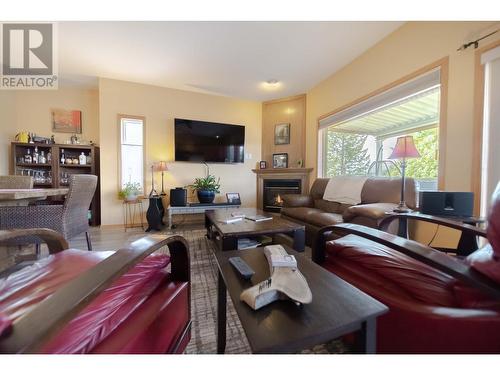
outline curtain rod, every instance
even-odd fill
[[[457,51],[461,51],[466,49],[473,45],[474,45],[474,49],[477,49],[479,46],[479,41],[480,41],[500,31],[500,29],[498,29],[482,37],[470,42],[464,44],[460,46],[457,50]]]

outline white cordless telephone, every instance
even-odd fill
[[[312,294],[305,278],[298,269],[296,260],[293,255],[289,255],[281,245],[272,245],[264,247],[264,253],[268,261],[270,268],[271,277],[248,289],[244,290],[239,298],[255,310],[256,310],[276,300],[289,298],[298,304],[309,304],[312,300]]]

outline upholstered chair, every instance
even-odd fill
[[[33,177],[29,176],[5,175],[7,176],[0,176],[0,189],[33,189]]]
[[[96,190],[97,182],[97,176],[91,175],[72,175],[70,178],[69,191],[63,204],[59,205],[47,205],[0,207],[0,229],[14,229],[47,228],[52,229],[60,233],[67,240],[85,232],[87,241],[88,251],[92,250],[91,240],[89,233],[88,210]],[[31,238],[22,240],[16,244],[33,243],[37,244],[37,255],[39,255],[40,250],[39,246],[41,242],[38,238]]]

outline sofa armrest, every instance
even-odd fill
[[[169,247],[172,257],[172,278],[179,280],[189,280],[189,276],[185,272],[190,268],[182,267],[182,264],[189,261],[187,254],[188,245],[184,237],[176,236],[170,237],[155,235],[141,238],[125,248],[119,250],[61,288],[51,296],[40,303],[32,310],[15,322],[11,333],[4,338],[0,339],[0,353],[35,353],[58,332],[60,328],[70,321],[85,307],[117,279],[153,252],[165,246]]]
[[[359,216],[369,218],[374,220],[378,220],[382,219],[386,216],[386,212],[392,211],[398,205],[393,203],[374,203],[370,204],[362,204],[349,207],[345,210],[343,214],[343,218],[344,222],[348,222]]]
[[[313,207],[313,200],[311,196],[310,195],[292,194],[286,194],[281,197],[283,200],[283,207]]]
[[[375,229],[360,225],[352,224],[338,224],[321,228],[316,237],[313,245],[312,254],[312,260],[317,263],[322,263],[325,259],[325,237],[332,233],[337,233],[341,235],[353,234],[381,244],[406,255],[456,278],[466,284],[476,288],[496,299],[500,299],[500,284],[486,277],[468,265],[461,261],[415,241],[409,240]]]

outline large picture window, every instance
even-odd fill
[[[419,159],[408,159],[407,164],[406,175],[416,179],[420,190],[438,190],[439,130],[440,102],[441,90],[439,69],[426,74],[404,83],[362,102],[320,120],[320,170],[323,177],[346,175],[400,176],[399,163],[388,159],[399,136],[412,135],[416,146],[421,155]]]
[[[141,187],[143,194],[144,192],[144,118],[128,116],[119,116],[121,145],[120,150],[120,160],[121,170],[120,179],[120,186],[122,187],[127,183],[138,183]]]

